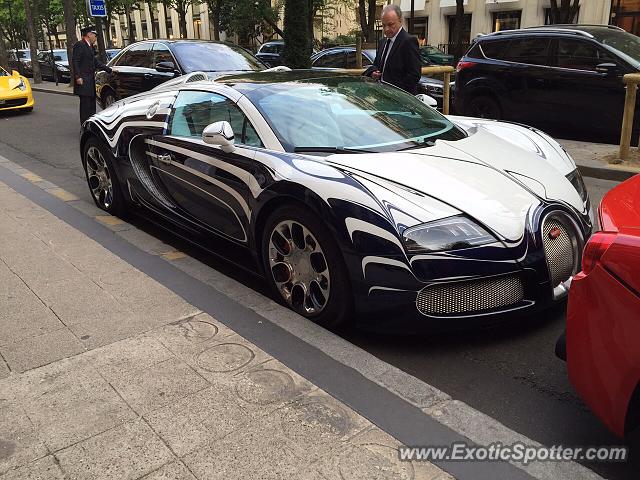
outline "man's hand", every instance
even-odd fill
[[[76,84],[81,85],[83,85],[83,79],[81,78],[77,78],[76,80]]]
[[[375,71],[371,73],[371,77],[376,80],[379,80],[382,76],[382,72],[381,72],[378,70]]]

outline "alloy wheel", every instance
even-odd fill
[[[290,307],[306,315],[316,315],[323,311],[328,302],[330,293],[330,273],[323,249],[314,235],[303,225],[296,221],[287,220],[279,223],[273,230],[269,237],[269,261],[270,271],[279,292]]]
[[[87,151],[86,161],[87,175],[88,183],[93,196],[97,203],[104,209],[109,210],[113,204],[113,184],[109,170],[102,154],[97,147],[91,146]]]

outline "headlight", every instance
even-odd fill
[[[579,194],[582,200],[586,202],[588,199],[588,193],[582,177],[578,169],[576,169],[570,173],[565,176],[574,187]]]
[[[14,89],[19,89],[23,91],[26,91],[27,88],[25,83],[24,82],[24,81],[21,77],[20,82]]]
[[[492,243],[496,241],[495,237],[469,218],[460,215],[438,220],[407,229],[403,234],[403,239],[405,247],[409,253],[421,253],[451,250],[457,250]]]
[[[421,82],[422,85],[428,92],[441,94],[443,93],[443,89],[441,86],[429,83],[423,82]]]

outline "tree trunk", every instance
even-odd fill
[[[154,7],[158,8],[157,7],[157,6],[158,5],[151,1],[147,1],[147,5],[149,10],[151,23],[151,28],[152,38],[155,39],[159,38],[158,26],[156,25],[155,20]]]
[[[372,43],[375,39],[375,33],[376,0],[358,0],[358,12],[360,19],[360,25],[363,37],[367,43]]]
[[[57,29],[58,28],[56,24],[53,29],[53,33],[55,40],[55,44],[56,48],[60,48],[61,42],[60,44],[59,33]]]
[[[266,23],[283,39],[285,39],[285,33],[278,27],[276,23],[271,20],[267,18],[263,18]]]
[[[39,64],[37,60],[37,45],[35,29],[34,18],[35,8],[32,9],[29,0],[24,0],[24,4],[26,17],[28,37],[31,55],[34,83],[37,84],[42,83],[42,78]]]
[[[455,40],[454,57],[457,59],[461,58],[463,54],[462,49],[462,29],[464,18],[464,0],[456,0],[456,11],[454,31],[454,42]]]
[[[103,17],[95,17],[95,22],[97,35],[98,53],[98,57],[102,63],[106,63],[107,59],[105,49],[105,43],[103,25]]]
[[[108,50],[108,48],[112,48],[111,31],[111,27],[112,19],[110,13],[106,18],[105,24],[106,23],[104,31],[105,33],[105,46]]]
[[[187,38],[187,34],[186,9],[186,4],[184,10],[183,9],[179,9],[178,11],[179,21],[180,38]]]
[[[308,68],[309,64],[309,59],[312,51],[311,48],[310,33],[308,30],[308,0],[285,0],[284,28],[285,40],[283,55],[286,65],[291,68]]]
[[[0,67],[4,68],[6,70],[10,73],[12,72],[9,70],[8,61],[8,54],[3,36],[0,33]]]
[[[131,16],[131,12],[127,12],[126,15],[127,22],[128,38],[129,44],[134,43],[135,41],[135,24],[132,24],[130,14]]]
[[[73,45],[77,42],[76,31],[76,23],[74,13],[74,0],[63,0],[63,4],[67,45],[68,58],[72,61],[73,53]],[[70,77],[71,75],[70,85],[73,86],[75,77],[73,67],[73,62],[69,60]]]
[[[213,34],[214,40],[219,41],[220,39],[220,7],[218,1],[215,6],[209,9],[209,20],[213,27]]]
[[[557,0],[550,0],[549,20],[550,24],[569,24],[574,22],[579,10],[579,0],[568,0],[562,0],[559,6]]]

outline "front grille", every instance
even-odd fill
[[[20,98],[16,99],[11,99],[5,100],[3,103],[0,99],[0,109],[3,108],[7,108],[19,106],[23,105],[27,103],[27,98]]]
[[[543,223],[542,236],[546,259],[552,286],[555,287],[569,278],[576,272],[577,260],[578,256],[576,239],[573,229],[556,217],[547,217]],[[557,228],[560,232],[557,238],[551,238],[550,232]]]
[[[524,297],[524,289],[520,276],[515,274],[505,276],[458,282],[438,284],[425,287],[418,294],[416,301],[417,308],[423,315],[448,315],[479,312],[515,305],[523,301]]]

